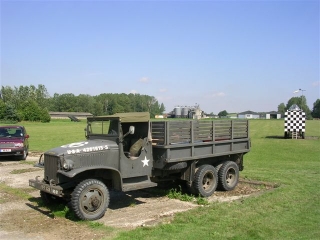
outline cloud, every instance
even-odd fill
[[[139,92],[135,90],[131,90],[130,93],[135,94],[137,94]]]
[[[159,92],[167,92],[167,89],[165,88],[161,88],[163,89],[159,89]]]
[[[223,92],[214,92],[216,93],[209,94],[204,97],[206,98],[217,98],[226,96],[227,95]]]
[[[312,87],[313,86],[315,87],[320,86],[320,81],[316,81],[312,83]]]
[[[148,83],[149,82],[149,78],[147,77],[143,77],[138,81],[144,83]]]
[[[157,97],[158,101],[170,101],[174,99],[173,97],[169,96],[159,96]]]

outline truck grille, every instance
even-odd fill
[[[44,154],[44,179],[49,182],[51,180],[53,180],[55,184],[58,184],[57,171],[58,171],[59,161],[60,161],[58,156],[55,156]]]

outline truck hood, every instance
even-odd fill
[[[63,145],[59,147],[54,148],[44,153],[47,154],[60,156],[58,155],[69,155],[80,154],[96,152],[115,149],[118,149],[118,145],[114,141],[108,140],[97,139],[93,140],[86,140],[81,142],[77,142]]]

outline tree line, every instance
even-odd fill
[[[146,95],[136,94],[122,94],[104,93],[96,96],[92,96],[87,94],[81,94],[77,96],[71,93],[60,94],[56,93],[51,97],[44,85],[40,84],[36,87],[34,85],[14,87],[6,86],[2,86],[0,94],[0,120],[9,121],[34,121],[49,122],[50,118],[49,111],[58,112],[87,112],[96,116],[101,115],[111,115],[116,113],[129,112],[149,112],[152,118],[156,115],[162,114],[165,110],[163,103],[160,104],[155,97]]]
[[[278,106],[278,112],[284,115],[285,112],[290,109],[291,106],[295,104],[303,111],[306,113],[306,118],[310,120],[310,119],[315,118],[320,118],[320,99],[317,99],[313,104],[313,108],[311,111],[308,107],[306,97],[303,95],[299,97],[292,97],[292,98],[288,100],[287,104],[283,103],[280,103]]]

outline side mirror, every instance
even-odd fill
[[[135,130],[135,126],[130,126],[129,129],[129,134],[134,134]]]

